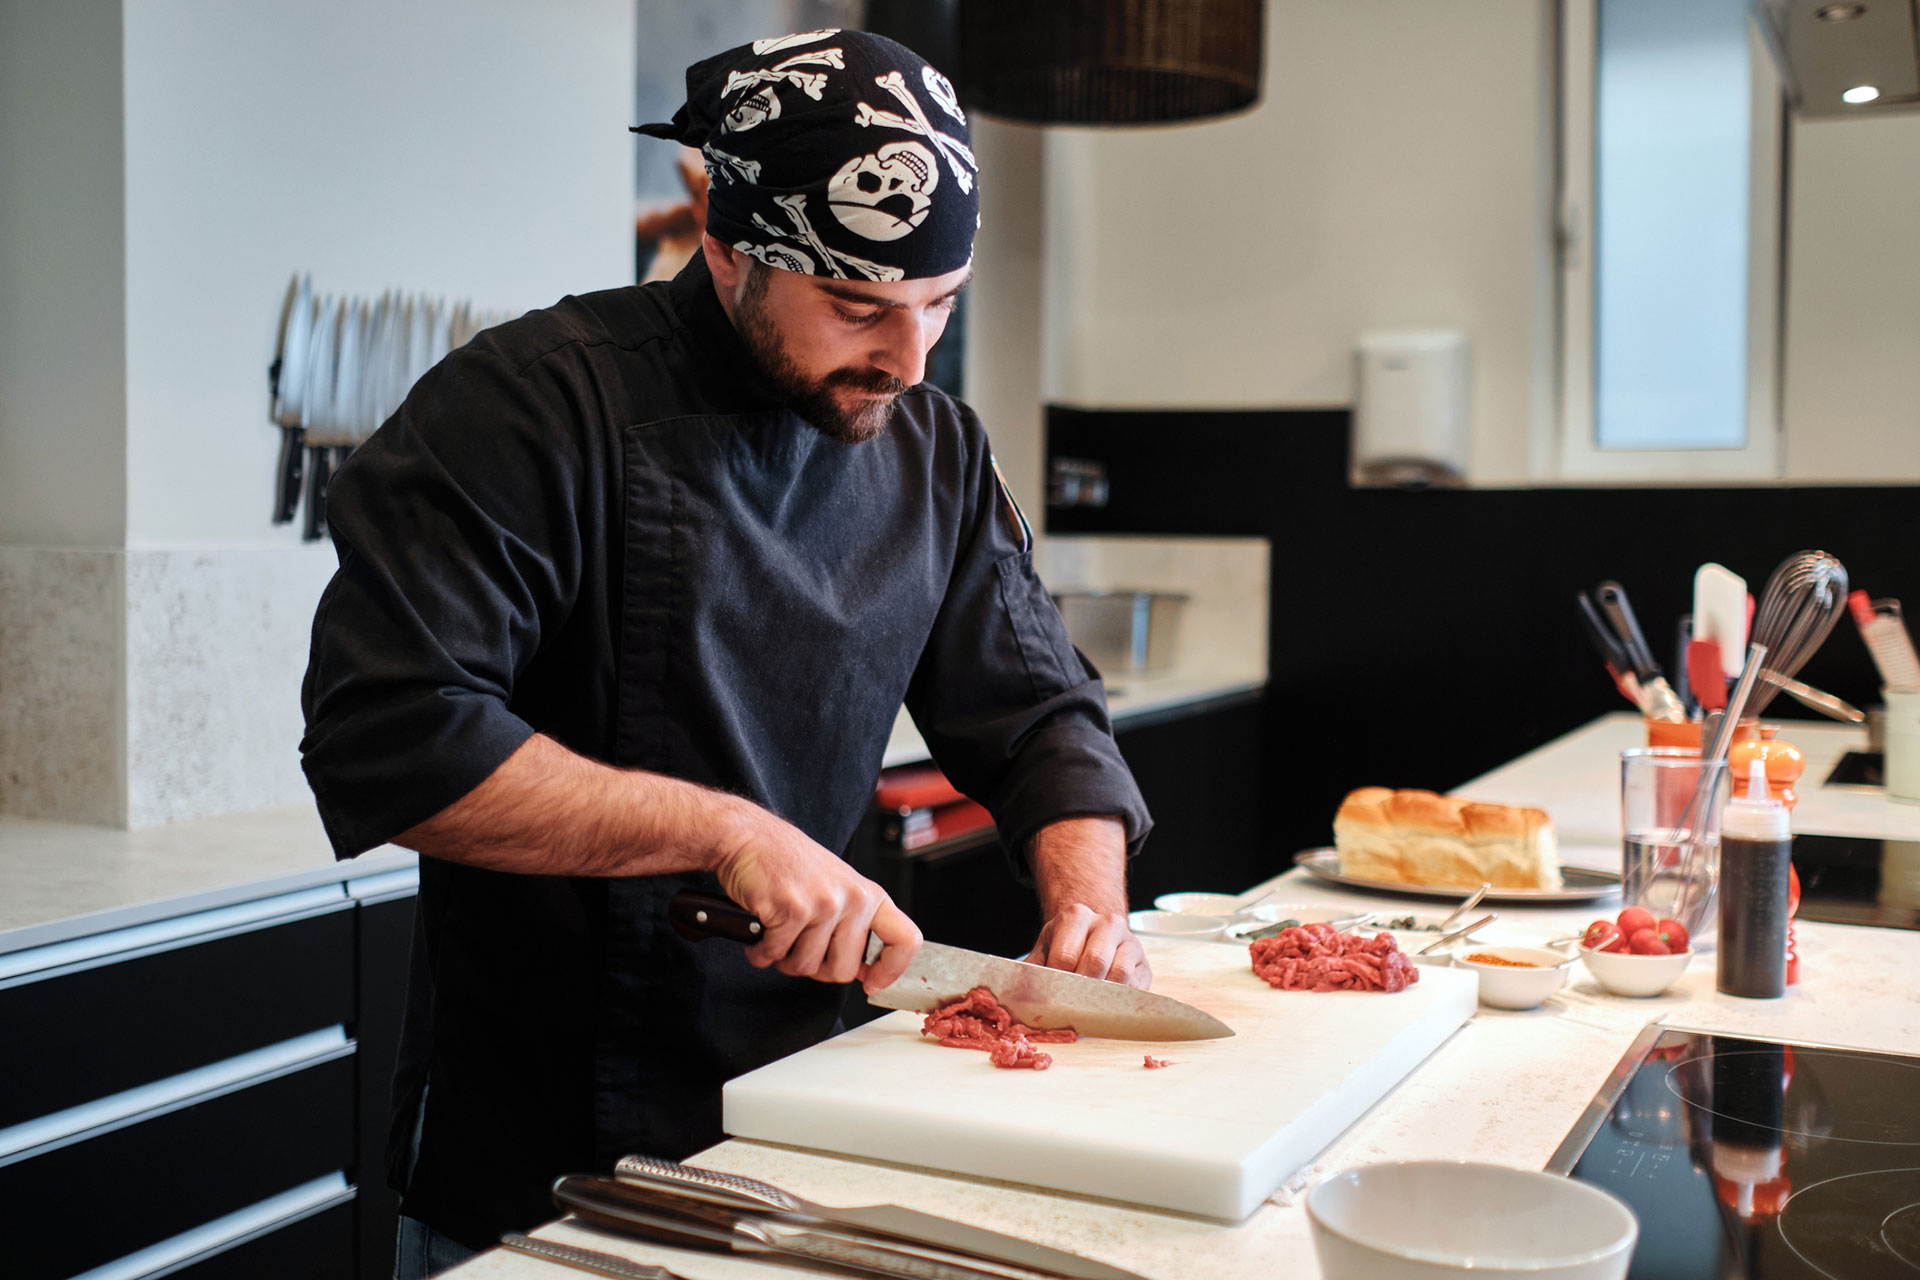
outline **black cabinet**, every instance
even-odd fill
[[[317,916],[10,986],[0,994],[0,1128],[259,1049],[320,1028],[348,1023],[353,1014],[353,912],[343,907]]]
[[[383,1170],[391,1073],[403,1014],[416,879],[404,870],[14,954],[0,991],[0,1232],[9,1242],[1,1271],[11,1280],[60,1280],[108,1263],[124,1263],[127,1276],[373,1278],[391,1275],[397,1209]]]
[[[0,1203],[19,1228],[12,1232],[6,1273],[18,1280],[62,1280],[184,1233],[348,1166],[352,1156],[353,1071],[350,1056],[343,1057],[156,1115],[0,1168]]]

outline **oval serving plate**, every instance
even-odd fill
[[[1488,903],[1540,904],[1589,901],[1619,893],[1621,886],[1620,874],[1562,865],[1563,888],[1557,889],[1492,888],[1483,900]],[[1317,878],[1345,886],[1408,896],[1459,899],[1467,890],[1460,887],[1387,882],[1357,878],[1341,874],[1337,849],[1317,847],[1294,855],[1296,864]]]

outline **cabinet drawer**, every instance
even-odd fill
[[[354,1062],[349,1054],[0,1166],[0,1222],[9,1241],[6,1272],[10,1280],[61,1280],[178,1235],[281,1192],[353,1165]]]
[[[0,992],[0,1129],[322,1028],[353,1022],[353,913],[344,909],[45,978],[18,980]]]
[[[280,1227],[206,1259],[166,1273],[167,1280],[260,1280],[263,1276],[279,1280],[342,1280],[353,1275],[353,1205],[342,1204]],[[369,1280],[391,1273],[391,1250],[386,1260],[388,1271],[373,1273]]]

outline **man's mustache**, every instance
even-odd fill
[[[826,388],[843,387],[872,394],[896,396],[910,389],[909,385],[895,377],[880,370],[841,369],[827,375],[822,380],[821,385]]]

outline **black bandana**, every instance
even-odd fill
[[[968,265],[978,221],[977,170],[962,109],[947,78],[901,44],[860,30],[823,30],[755,41],[697,63],[686,71],[688,100],[669,123],[642,125],[633,131],[701,148],[710,179],[707,232],[768,265],[817,276],[884,281],[937,277]]]

